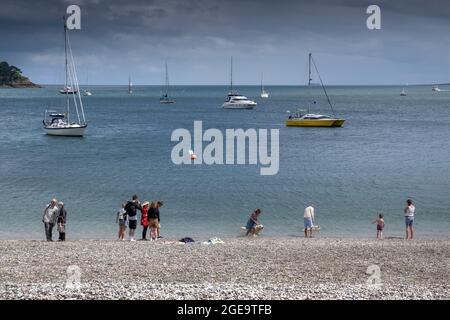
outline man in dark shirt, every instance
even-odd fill
[[[126,216],[128,217],[129,229],[129,233],[130,241],[135,241],[134,236],[137,225],[137,210],[142,210],[142,208],[137,195],[133,195],[132,200],[127,202],[125,206]]]
[[[59,202],[58,205],[59,209],[58,211],[57,222],[57,226],[59,234],[59,241],[65,241],[66,237],[66,232],[65,230],[66,226],[67,212],[64,207],[64,203],[63,202]]]
[[[159,208],[163,207],[163,201],[158,201],[157,204],[156,209],[158,222],[157,233],[157,238],[162,238],[162,236],[160,234],[160,215]]]

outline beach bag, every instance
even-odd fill
[[[183,239],[179,240],[179,242],[186,243],[191,243],[195,242],[192,238],[188,237],[184,237],[186,238],[181,238]]]
[[[61,233],[65,233],[65,225],[61,223],[58,223],[57,228],[58,232]]]

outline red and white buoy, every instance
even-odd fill
[[[193,151],[194,150],[189,150],[189,152],[191,160],[195,160],[197,157]]]

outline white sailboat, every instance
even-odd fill
[[[163,104],[171,104],[175,103],[175,100],[174,99],[170,97],[170,88],[168,70],[167,63],[165,63],[165,86],[164,86],[162,94],[160,98],[160,103]]]
[[[86,86],[87,88],[84,90],[83,95],[86,96],[91,96],[92,94],[92,93],[88,87],[89,82],[88,74],[87,72],[86,79]]]
[[[400,96],[406,96],[407,94],[404,88],[402,88],[402,90],[400,94]]]
[[[346,119],[335,117],[334,109],[324,84],[321,78],[317,67],[311,53],[309,53],[308,58],[308,93],[309,99],[312,99],[310,89],[312,85],[312,79],[311,66],[313,65],[320,82],[323,91],[331,110],[332,114],[330,117],[330,115],[316,114],[310,113],[310,103],[308,103],[308,109],[306,110],[300,109],[295,113],[289,116],[285,122],[286,126],[303,127],[341,127],[344,123]]]
[[[257,103],[240,94],[236,91],[233,90],[233,59],[231,56],[231,73],[230,90],[225,101],[222,106],[225,109],[252,109],[256,107]]]
[[[132,86],[131,77],[129,77],[128,88],[128,94],[132,94],[133,90],[132,92]]]
[[[269,98],[269,94],[265,89],[263,83],[263,75],[261,75],[261,90],[260,97],[264,99],[265,99]]]
[[[436,92],[440,92],[442,90],[437,86],[439,85],[435,85],[432,87],[432,91]]]
[[[69,38],[65,17],[64,18],[65,57],[65,89],[67,89],[66,96],[66,111],[63,113],[59,113],[55,111],[47,110],[45,112],[43,123],[44,132],[49,135],[64,136],[83,136],[87,125],[86,121],[76,73],[75,65]],[[72,116],[71,111],[72,107],[75,111],[75,115]],[[68,96],[70,92],[72,96]]]

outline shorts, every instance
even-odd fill
[[[137,225],[137,220],[129,220],[129,229],[133,229],[132,230],[136,229]]]
[[[251,219],[249,219],[246,225],[246,229],[252,229],[256,227],[256,223]]]
[[[304,227],[307,229],[309,229],[313,227],[313,223],[311,218],[304,218]]]
[[[415,217],[409,216],[405,216],[405,223],[406,227],[411,227],[413,226],[414,218]]]
[[[119,219],[118,224],[119,222],[119,226],[126,226],[126,220],[124,219]]]
[[[156,219],[149,219],[149,224],[150,228],[158,228],[158,219],[154,218]]]
[[[383,227],[379,225],[377,225],[377,231],[383,231]]]

